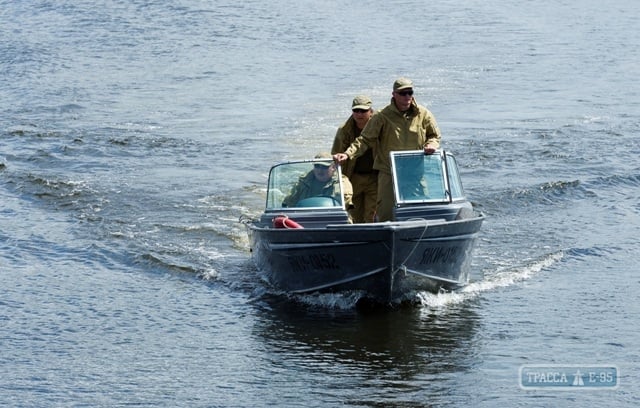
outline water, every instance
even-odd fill
[[[635,385],[640,379],[638,330],[640,175],[638,163],[640,32],[636,29],[640,6],[629,2],[553,2],[541,0],[510,5],[495,1],[403,3],[279,2],[97,2],[57,1],[0,2],[0,283],[0,404],[4,406],[471,406],[638,406],[640,397]],[[418,306],[388,311],[358,311],[349,296],[278,297],[265,288],[249,259],[246,236],[238,217],[260,212],[268,167],[280,160],[306,158],[329,148],[337,127],[346,117],[353,94],[368,93],[378,109],[388,103],[392,81],[401,74],[415,80],[417,100],[432,110],[442,130],[444,148],[457,154],[467,194],[487,217],[474,258],[474,282],[460,294],[422,295]],[[525,364],[616,365],[621,375],[616,390],[530,390],[519,387],[518,369]]]

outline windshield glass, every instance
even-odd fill
[[[426,156],[423,151],[413,151],[391,152],[391,157],[394,187],[395,196],[397,204],[430,202],[437,203],[448,202],[452,200],[464,198],[461,184],[456,163],[453,156],[446,154],[446,166],[444,161],[445,153],[441,151]],[[448,171],[448,177],[444,176]]]
[[[266,209],[293,208],[321,208],[332,207],[343,208],[343,199],[340,167],[330,160],[313,160],[311,161],[293,162],[280,164],[273,167],[270,171]]]

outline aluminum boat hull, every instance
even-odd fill
[[[452,221],[436,220],[419,220],[366,224],[330,225],[325,228],[295,229],[275,229],[254,224],[249,227],[250,244],[254,262],[272,286],[286,292],[300,294],[319,292],[362,291],[366,297],[378,302],[393,303],[407,300],[418,291],[436,292],[442,289],[453,290],[465,285],[469,281],[471,253],[483,220],[481,215],[472,218]]]

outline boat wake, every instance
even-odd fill
[[[564,251],[559,251],[554,253],[548,254],[541,258],[532,261],[524,265],[513,267],[508,267],[502,268],[491,274],[486,274],[483,280],[472,282],[463,288],[457,291],[436,293],[422,292],[418,293],[418,298],[421,306],[427,308],[435,310],[445,310],[449,307],[457,305],[477,297],[482,294],[499,288],[508,287],[531,278],[544,269],[549,267],[558,262],[564,257]]]

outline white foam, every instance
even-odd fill
[[[362,293],[355,292],[341,293],[322,293],[307,295],[296,297],[303,303],[314,306],[321,306],[326,308],[342,310],[354,309],[358,301],[362,297]]]
[[[442,309],[459,304],[470,299],[474,298],[483,293],[491,291],[498,288],[508,287],[531,278],[545,268],[549,267],[560,260],[564,255],[562,251],[549,254],[540,259],[529,262],[525,265],[508,267],[501,268],[494,273],[485,273],[485,279],[471,283],[458,291],[452,292],[442,292],[437,294],[425,292],[418,293],[418,298],[422,306],[428,308],[437,310]]]

